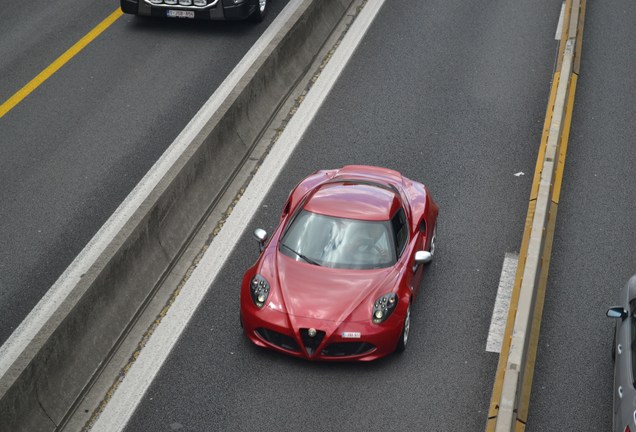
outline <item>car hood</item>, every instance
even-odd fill
[[[388,292],[392,291],[395,274],[393,267],[380,269],[362,270],[337,269],[322,267],[295,260],[281,253],[277,253],[277,279],[279,290],[287,313],[291,316],[338,322],[371,319],[371,306],[377,297]],[[355,317],[351,314],[364,303],[369,305],[369,309],[363,316]]]

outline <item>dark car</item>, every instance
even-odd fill
[[[613,431],[620,432],[636,432],[636,275],[633,275],[620,292],[619,305],[611,308],[607,312],[607,316],[616,319],[615,335],[613,344],[612,357],[615,361],[614,376],[613,415]]]
[[[423,184],[410,180],[394,170],[367,166],[347,166],[338,170],[318,171],[301,182],[292,192],[284,208],[278,227],[266,246],[267,234],[260,229],[255,232],[263,250],[256,263],[246,271],[241,290],[241,321],[246,335],[254,344],[307,360],[340,361],[345,360],[370,361],[406,348],[411,327],[411,304],[418,293],[423,275],[423,264],[429,262],[434,254],[438,208]]]
[[[268,10],[268,0],[120,0],[122,12],[130,14],[144,16],[199,19],[206,20],[238,20],[249,19],[259,22],[263,20]]]

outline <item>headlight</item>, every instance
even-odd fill
[[[395,309],[397,305],[398,301],[397,295],[394,293],[390,293],[382,296],[375,301],[373,309],[372,318],[373,323],[378,324],[386,320]]]
[[[263,307],[268,297],[270,290],[269,284],[265,278],[258,274],[250,281],[250,293],[253,301],[255,305],[259,308]]]

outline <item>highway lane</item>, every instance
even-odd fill
[[[618,291],[635,272],[636,240],[636,190],[634,138],[636,134],[636,83],[632,75],[636,65],[635,57],[624,54],[636,50],[635,10],[632,3],[625,1],[609,3],[588,1],[587,8],[581,67],[556,228],[553,252],[538,350],[536,372],[533,385],[527,431],[550,431],[564,429],[593,431],[610,430],[612,423],[612,404],[613,366],[610,355],[612,344],[614,322],[605,316],[606,309],[617,303]]]
[[[116,9],[117,4],[112,2],[78,2],[70,0],[61,0],[54,2],[34,2],[28,3],[4,2],[0,11],[0,72],[2,76],[0,83],[0,105],[85,34]]]
[[[404,1],[387,2],[320,112],[244,234],[228,262],[129,423],[127,431],[182,430],[366,430],[376,428],[388,430],[481,430],[484,425],[498,355],[485,352],[486,339],[504,253],[519,250],[533,170],[545,113],[556,43],[553,39],[561,3],[550,0],[532,4],[446,1],[432,1],[423,6]],[[387,166],[428,184],[441,209],[436,259],[426,271],[423,294],[414,305],[412,335],[407,352],[370,364],[316,364],[292,359],[254,347],[242,336],[238,323],[238,292],[243,272],[256,258],[258,249],[250,234],[256,226],[272,231],[289,190],[306,174],[316,169],[337,167],[351,162]]]
[[[125,15],[22,102],[0,120],[0,285],[0,343],[4,342],[219,85],[288,1],[273,1],[268,19],[260,25],[249,23],[219,23],[146,19]],[[91,7],[69,2],[12,6],[0,12],[0,70],[3,74],[0,89],[3,102],[115,9],[116,3],[93,2]]]

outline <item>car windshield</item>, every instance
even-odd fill
[[[295,218],[286,232],[280,244],[280,252],[292,258],[313,264],[333,268],[358,269],[368,269],[388,267],[396,263],[396,249],[389,221],[366,221],[333,217],[302,210]]]

